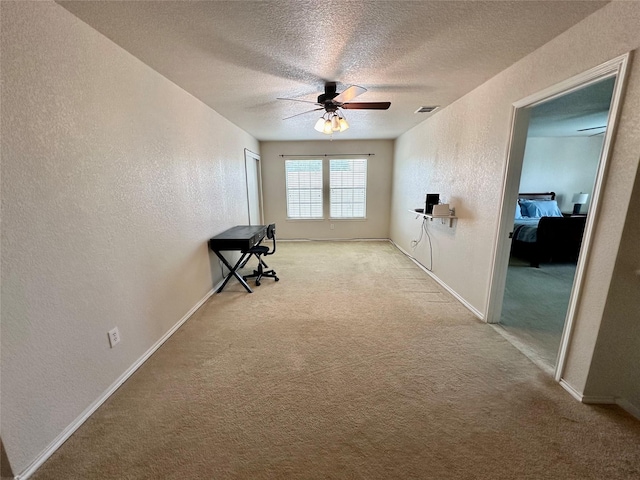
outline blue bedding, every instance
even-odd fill
[[[537,240],[537,232],[538,224],[541,218],[533,218],[523,217],[515,220],[514,227],[513,239],[516,240],[529,243],[535,243]]]

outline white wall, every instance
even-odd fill
[[[527,138],[521,174],[520,192],[555,192],[559,207],[564,212],[573,212],[572,198],[574,194],[580,192],[589,194],[588,202],[581,207],[581,213],[587,213],[589,209],[604,137],[604,135],[589,137],[531,137]]]
[[[485,310],[488,282],[501,188],[501,179],[508,134],[509,116],[508,103],[504,113],[489,106],[504,103],[503,95],[500,90],[484,85],[428,119],[396,140],[391,226],[391,237],[399,246],[413,254],[423,265],[430,266],[429,243],[423,242],[416,250],[411,249],[411,242],[419,237],[422,220],[407,211],[425,204],[425,193],[439,193],[444,201],[454,207],[458,217],[452,229],[438,221],[428,222],[433,250],[433,272],[446,284],[457,292],[472,306],[481,312]]]
[[[406,210],[415,206],[427,191],[442,192],[451,199],[460,218],[455,228],[434,230],[434,273],[479,311],[486,312],[493,253],[495,246],[513,103],[640,46],[640,2],[612,2],[459,100],[400,137],[396,142],[391,225],[391,238],[404,248],[409,249],[411,240],[417,235],[419,224]],[[630,64],[626,94],[604,189],[604,197],[598,213],[598,221],[564,376],[565,381],[579,392],[584,392],[609,290],[639,160],[637,146],[640,141],[640,62]],[[625,308],[640,310],[640,299],[636,296]],[[427,251],[416,253],[422,263],[428,264]],[[618,335],[622,343],[632,344],[633,340]],[[611,329],[625,329],[625,325],[615,326]],[[630,386],[637,393],[640,385]]]
[[[212,289],[220,274],[216,261],[212,269],[206,239],[230,226],[247,221],[243,148],[258,151],[257,141],[53,2],[2,2],[2,353],[2,441],[15,475],[21,473],[70,424]],[[115,349],[109,349],[106,332],[117,324],[123,340]]]
[[[346,238],[389,238],[389,223],[393,161],[393,140],[334,141],[320,140],[318,141],[272,142],[261,142],[261,156],[265,222],[270,223],[277,222],[278,238],[286,239],[303,238],[323,239]],[[285,159],[280,155],[355,154],[374,153],[367,160],[367,220],[329,220],[328,215],[328,208],[324,208],[325,220],[287,220],[286,206]],[[334,224],[334,229],[329,228]]]

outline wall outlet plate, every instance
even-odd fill
[[[111,330],[108,333],[109,341],[111,349],[112,348],[120,342],[120,334],[117,326]]]

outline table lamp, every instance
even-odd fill
[[[587,203],[588,197],[589,195],[586,193],[579,192],[581,193],[576,193],[573,195],[572,202],[574,203],[573,214],[576,215],[580,213],[580,210],[583,204]]]

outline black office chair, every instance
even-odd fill
[[[276,251],[276,224],[270,224],[267,228],[267,238],[273,241],[273,249],[269,251],[269,247],[261,245],[256,245],[245,252],[256,256],[258,259],[258,266],[256,271],[255,269],[251,275],[242,276],[245,281],[249,278],[256,278],[255,283],[256,287],[260,285],[260,280],[264,277],[274,278],[275,281],[280,281],[274,270],[264,270],[263,266],[267,266],[262,259],[263,256],[273,255]]]

